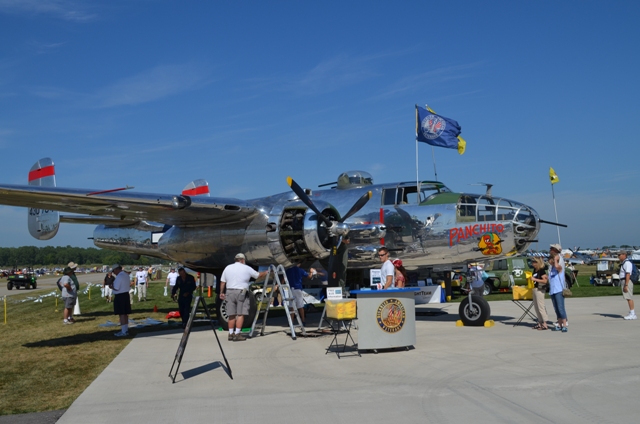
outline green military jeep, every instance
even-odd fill
[[[489,275],[485,282],[485,295],[489,294],[494,291],[510,291],[513,285],[523,286],[527,286],[526,272],[533,274],[532,257],[508,257],[508,258],[496,260],[488,263],[484,271]],[[577,281],[575,274],[565,267],[565,281],[570,289]]]
[[[527,281],[525,272],[533,273],[532,261],[532,257],[510,257],[489,262],[485,268],[488,277],[485,281],[485,295],[492,293],[494,291],[509,291],[513,285],[526,286]]]

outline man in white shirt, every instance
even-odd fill
[[[636,320],[637,318],[634,308],[633,291],[634,285],[630,278],[633,270],[632,263],[627,258],[627,251],[619,251],[618,256],[621,263],[619,275],[623,298],[627,300],[630,311],[628,315],[623,318],[626,320]]]
[[[389,250],[385,247],[381,247],[378,251],[378,256],[383,264],[381,268],[381,281],[382,289],[386,289],[395,288],[395,268],[392,262],[389,257]]]
[[[147,271],[146,272],[141,266],[136,274],[136,281],[137,285],[138,297],[139,302],[143,300],[146,301],[147,287],[148,285],[147,280],[149,275]]]
[[[243,341],[247,339],[240,333],[244,322],[244,316],[249,314],[250,302],[250,295],[248,292],[251,278],[258,280],[266,276],[268,271],[259,272],[245,264],[246,256],[239,252],[235,257],[235,263],[227,266],[224,270],[221,277],[220,295],[220,299],[227,302],[226,306],[228,315],[229,341]]]
[[[129,292],[131,283],[129,274],[123,270],[120,264],[114,264],[112,267],[112,272],[116,277],[113,284],[113,289],[114,299],[113,303],[114,307],[114,314],[119,316],[121,327],[121,331],[113,335],[119,337],[128,336],[128,316],[131,312],[131,308]]]
[[[168,273],[165,285],[165,289],[164,294],[166,296],[168,295],[168,291],[172,291],[176,283],[176,279],[178,278],[179,274],[176,272],[175,267],[171,267],[170,272]],[[169,290],[167,289],[170,288]]]

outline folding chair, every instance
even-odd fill
[[[512,302],[516,304],[523,312],[523,313],[514,325],[514,327],[520,324],[524,319],[527,315],[534,320],[537,321],[537,317],[530,311],[533,306],[533,295],[532,290],[534,289],[518,286],[513,286],[512,289],[513,297]]]

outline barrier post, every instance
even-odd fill
[[[55,312],[59,312],[58,309],[58,296],[56,292],[55,299]]]
[[[4,304],[4,323],[6,326],[7,320],[7,303],[6,299],[7,297],[5,294],[3,302]]]

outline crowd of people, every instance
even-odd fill
[[[533,305],[537,319],[536,330],[547,330],[549,319],[545,304],[545,294],[550,296],[557,320],[552,328],[556,331],[568,332],[568,324],[565,297],[568,293],[565,278],[566,265],[559,244],[551,244],[549,257],[546,262],[540,257],[533,258]],[[246,339],[241,332],[245,318],[249,313],[250,303],[248,293],[252,279],[257,281],[266,277],[268,271],[259,272],[247,265],[245,255],[239,252],[235,257],[235,262],[225,268],[220,279],[219,298],[227,303],[229,331],[229,341],[242,341]],[[120,264],[114,264],[106,273],[103,283],[103,296],[107,302],[113,303],[114,314],[119,316],[121,330],[114,334],[119,337],[128,335],[128,317],[135,292],[140,303],[146,301],[148,285],[154,270],[140,267],[136,272],[124,271]],[[164,296],[170,290],[172,299],[177,301],[183,328],[187,325],[196,285],[195,278],[183,268],[172,267],[166,278]],[[389,258],[389,250],[384,246],[378,249],[378,257],[381,263],[381,281],[378,285],[379,290],[405,288],[409,279],[402,260]],[[305,316],[303,294],[303,279],[326,274],[311,267],[308,271],[302,269],[300,262],[286,270],[286,276],[292,290],[293,301],[289,312],[293,315],[296,308],[304,326]],[[77,264],[70,262],[64,269],[59,283],[64,304],[63,323],[67,325],[75,323],[73,309],[76,304],[79,285],[75,272]],[[627,303],[629,311],[624,320],[636,320],[633,297],[633,282],[632,275],[635,271],[634,265],[628,260],[626,251],[620,251],[618,255],[621,265],[619,274],[623,297]],[[482,296],[486,275],[479,264],[468,265],[467,283],[473,295]],[[346,281],[345,275],[341,275],[336,280]],[[273,299],[277,303],[277,292]],[[345,265],[343,273],[347,274]]]

